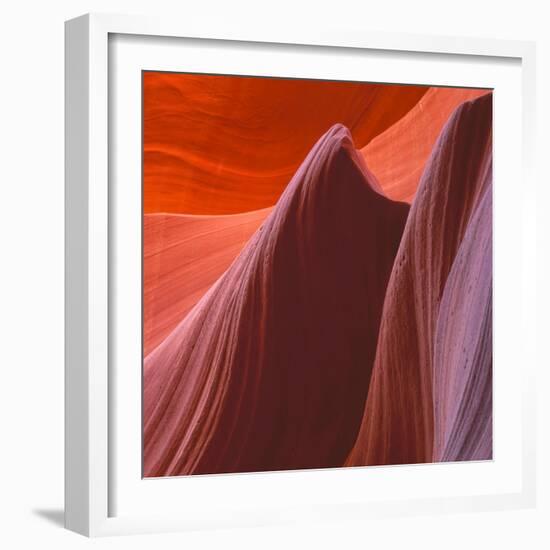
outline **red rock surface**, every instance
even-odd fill
[[[144,470],[147,477],[174,475],[487,459],[492,458],[492,95],[486,90],[461,89],[241,77],[148,73],[144,75]]]
[[[296,79],[265,78],[147,72],[143,75],[144,99],[143,113],[144,133],[144,212],[150,213],[227,214],[261,209],[273,206],[301,163],[318,139],[335,123],[342,123],[349,128],[357,147],[362,147],[408,112],[429,89],[425,86],[409,86]]]
[[[446,125],[435,146],[423,176],[407,222],[386,293],[375,363],[361,429],[354,448],[347,461],[347,465],[420,463],[434,461],[434,405],[437,412],[438,439],[436,459],[458,458],[467,459],[478,456],[476,449],[487,449],[486,445],[475,438],[466,445],[465,438],[474,428],[471,423],[480,422],[478,429],[488,437],[485,406],[490,399],[490,388],[487,381],[492,350],[486,332],[491,330],[490,305],[487,301],[490,283],[487,261],[490,222],[484,221],[484,233],[480,235],[475,213],[481,203],[491,186],[492,170],[492,95],[486,95],[458,107]],[[472,353],[476,356],[476,365],[469,372],[481,377],[485,382],[468,381],[455,370],[463,367]],[[435,397],[438,401],[453,385],[458,392],[447,404],[434,403],[434,377],[437,382]],[[459,416],[479,409],[485,411],[479,419]],[[456,348],[467,341],[470,347],[463,357]],[[465,327],[475,319],[481,332]],[[478,300],[479,311],[473,311],[474,300]],[[464,294],[460,291],[471,284],[472,288]],[[472,403],[479,408],[465,411]],[[467,396],[468,392],[478,392],[477,396]],[[473,263],[465,262],[465,257],[471,257]],[[478,210],[484,216],[487,210]]]
[[[221,216],[197,216],[166,214],[149,214],[144,216],[144,303],[144,356],[148,355],[176,326],[230,265],[269,213],[269,209],[240,214]]]
[[[319,140],[279,199],[276,206],[234,262],[177,327],[144,361],[144,473],[151,476],[329,467],[343,465],[357,437],[368,389],[386,286],[408,212],[408,205],[391,201],[379,193],[377,183],[354,148],[349,132],[338,124]]]
[[[431,87],[409,112],[386,130],[377,136],[365,146],[361,150],[369,167],[376,176],[386,195],[395,200],[412,202],[423,172],[440,132],[454,110],[462,103],[490,93],[490,90],[480,89]]]

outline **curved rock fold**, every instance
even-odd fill
[[[392,202],[377,191],[377,185],[353,145],[348,130],[336,125],[314,147],[280,198],[277,205],[228,270],[162,344],[146,358],[144,370],[144,459],[146,476],[330,467],[341,465],[355,442],[365,401],[375,349],[384,293],[408,211],[408,204]]]
[[[149,115],[145,153],[143,432],[144,476],[151,477],[492,459],[493,454],[492,251],[492,93],[482,90],[328,83],[321,86],[310,81],[270,83],[190,74],[185,82],[167,75],[144,81]],[[179,138],[191,134],[186,147]],[[187,92],[191,102],[181,102]]]

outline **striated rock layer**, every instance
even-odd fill
[[[269,215],[231,266],[165,340],[146,358],[144,368],[144,471],[146,476],[275,470],[342,466],[355,442],[361,422],[374,358],[384,295],[409,208],[386,198],[354,147],[349,131],[339,124],[325,134],[309,154]]]
[[[435,335],[433,375],[434,425],[434,461],[484,460],[492,458],[492,232],[492,186],[489,184],[470,222],[448,278],[441,301]]]
[[[318,139],[335,123],[342,123],[349,128],[357,147],[363,147],[407,113],[429,89],[425,86],[381,85],[368,83],[298,79],[145,72],[143,78],[144,212],[149,213],[228,214],[261,209],[273,206],[301,163]]]
[[[491,338],[491,237],[490,198],[492,178],[492,95],[486,95],[458,107],[445,126],[435,146],[424,173],[407,222],[386,293],[374,368],[360,433],[346,464],[353,465],[418,463],[436,460],[460,460],[491,457],[491,371],[492,361]]]
[[[149,214],[144,216],[143,282],[144,356],[148,355],[176,326],[230,265],[272,209],[256,211],[224,216],[197,216],[166,214]]]
[[[373,139],[361,151],[370,169],[376,176],[385,194],[394,200],[412,202],[427,162],[442,129],[455,109],[462,103],[490,93],[490,90],[480,89],[433,87],[415,104],[413,108],[394,124]]]

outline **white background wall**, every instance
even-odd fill
[[[550,337],[547,315],[550,305],[547,284],[550,274],[548,257],[550,229],[548,172],[545,162],[550,150],[548,133],[550,86],[550,20],[543,1],[527,0],[512,3],[495,0],[428,1],[276,0],[269,2],[242,0],[179,1],[157,0],[38,1],[22,0],[3,5],[0,18],[0,481],[0,545],[5,548],[79,548],[92,544],[105,548],[149,548],[152,544],[166,548],[439,548],[468,550],[485,547],[538,549],[550,547],[549,409],[546,398],[549,388],[547,341]],[[63,180],[63,20],[91,11],[172,14],[176,17],[206,20],[213,17],[235,27],[266,18],[276,27],[288,25],[329,26],[422,33],[538,40],[538,84],[539,272],[533,283],[538,279],[539,315],[539,452],[539,502],[536,510],[475,515],[463,515],[306,526],[108,539],[90,541],[61,529],[63,498],[63,213],[64,203]]]

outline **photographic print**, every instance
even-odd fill
[[[486,460],[492,459],[492,95],[491,89],[144,71],[142,75],[143,111],[143,476],[153,477]]]

